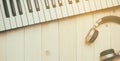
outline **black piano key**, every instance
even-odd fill
[[[30,13],[33,12],[32,5],[31,6],[31,1],[29,0],[27,0],[28,9]]]
[[[63,0],[58,0],[58,2],[59,6],[63,6],[62,1]]]
[[[10,16],[7,3],[6,0],[2,0],[3,2],[3,4],[4,8],[6,17],[10,17]]]
[[[69,4],[72,4],[72,0],[68,0]]]
[[[9,0],[10,2],[10,4],[13,16],[16,16],[16,12],[13,0]]]
[[[40,11],[40,7],[38,1],[39,0],[34,0],[35,5],[36,9],[36,11]]]
[[[50,6],[48,0],[44,0],[45,2],[46,9],[50,9]]]
[[[23,13],[22,8],[20,0],[16,0],[19,13],[21,16]]]
[[[53,8],[57,7],[56,6],[55,0],[51,0]]]
[[[79,1],[80,0],[76,0],[77,4]]]

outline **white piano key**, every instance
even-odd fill
[[[6,17],[3,4],[2,0],[0,0],[1,8],[1,9],[3,16],[5,27],[6,31],[7,30],[11,29],[11,26],[9,18],[6,18]]]
[[[72,6],[73,8],[74,15],[80,14],[79,13],[79,9],[75,0],[73,0]]]
[[[102,9],[107,8],[107,4],[106,0],[101,0],[101,3]]]
[[[5,30],[3,18],[2,16],[1,5],[0,6],[0,31],[4,31]]]
[[[84,5],[82,0],[81,0],[77,3],[78,5],[78,6],[80,14],[85,13]]]
[[[118,6],[119,5],[117,0],[112,0],[113,2],[113,6]]]
[[[6,0],[7,2],[10,15],[10,16],[9,20],[10,18],[11,28],[16,28],[17,26],[15,16],[13,16],[12,11],[10,5],[10,1],[8,0]]]
[[[85,8],[85,12],[90,12],[91,8],[90,10],[90,5],[88,0],[83,0],[84,8]]]
[[[35,24],[34,23],[34,21],[32,12],[29,12],[27,1],[28,2],[32,1],[30,0],[23,0],[26,12],[29,25]],[[32,9],[32,8],[31,7],[31,9]]]
[[[41,0],[38,0],[40,8],[40,11],[38,11],[40,20],[40,22],[45,22],[46,21],[44,11],[43,12],[43,7],[41,3],[42,3]]]
[[[62,16],[65,17],[69,16],[68,15],[67,6],[66,8],[65,0],[59,0],[62,2],[62,6],[60,6],[62,12]]]
[[[49,1],[50,9],[49,8],[50,12],[50,13],[52,20],[58,19],[57,18],[57,17],[55,8],[53,8],[52,3],[52,1],[54,1],[55,4],[55,1],[53,0],[47,0]]]
[[[19,12],[17,6],[16,0],[13,0],[14,2],[15,7],[16,11],[16,17],[15,15],[17,26],[18,27],[22,27],[23,26],[21,18],[19,14]]]
[[[67,8],[68,14],[70,16],[74,15],[73,8],[72,9],[72,4],[69,4],[68,0],[64,0]]]
[[[120,4],[120,0],[118,0],[119,6]]]
[[[58,2],[58,0],[55,0],[56,4],[56,9],[55,7],[56,10],[57,18],[62,18],[62,12]]]
[[[52,20],[51,17],[49,9],[46,8],[45,4],[45,0],[41,0],[41,1],[43,8],[43,9],[45,16],[46,21],[48,21]]]
[[[88,0],[90,5],[91,11],[95,11],[96,9],[95,3],[94,0]]]
[[[102,9],[101,2],[100,0],[94,0],[97,11],[98,10]]]
[[[35,3],[34,2],[36,1],[32,0],[31,1],[31,2],[33,9],[33,14],[34,22],[36,23],[40,23],[40,21],[38,13],[36,10]]]
[[[112,0],[106,0],[108,7],[112,7],[113,5]]]
[[[28,22],[28,21],[25,8],[24,4],[24,0],[20,0],[23,12],[23,13],[24,14],[20,15],[22,20],[23,26],[25,26],[29,25]]]

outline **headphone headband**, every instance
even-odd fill
[[[93,43],[96,39],[99,33],[98,30],[95,29],[100,26],[102,24],[110,22],[114,22],[118,24],[120,24],[120,17],[116,16],[106,16],[102,18],[97,21],[96,22],[93,26],[89,31],[86,37],[85,38],[87,44],[89,44]]]

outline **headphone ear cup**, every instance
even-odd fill
[[[100,54],[101,61],[111,61],[116,55],[113,49],[107,49],[109,50],[102,51]]]
[[[98,30],[97,30],[94,28],[90,29],[90,30],[87,35],[85,39],[86,39],[86,43],[89,44],[93,43],[96,39],[99,33]]]

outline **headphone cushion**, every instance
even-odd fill
[[[89,44],[94,42],[97,37],[99,33],[98,30],[97,30],[93,28],[89,31],[89,32],[87,36],[86,37],[86,43],[88,43]]]
[[[91,36],[90,42],[94,42],[98,35],[98,31],[96,29],[95,32],[94,31],[92,38]]]
[[[100,56],[103,56],[108,54],[115,53],[113,49],[110,49],[106,50],[100,53]]]
[[[109,49],[107,50],[106,50],[100,53],[101,60],[104,61],[112,61],[112,60],[116,55],[113,49]]]

